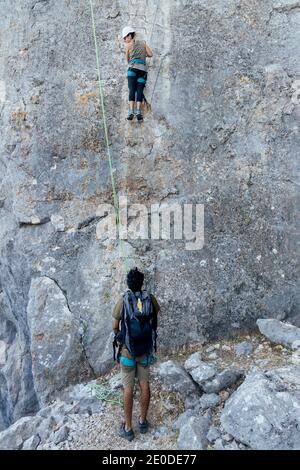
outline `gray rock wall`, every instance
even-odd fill
[[[102,0],[94,2],[111,151],[117,190],[127,195],[130,203],[204,203],[205,241],[202,251],[187,251],[183,241],[135,240],[123,243],[129,266],[137,264],[146,272],[146,285],[156,293],[162,308],[159,337],[161,348],[168,348],[188,342],[234,334],[239,330],[254,328],[257,317],[286,319],[299,326],[299,292],[297,288],[297,209],[299,205],[298,155],[299,151],[300,83],[300,3],[295,1],[217,0],[166,0],[162,2]],[[68,359],[79,359],[72,381],[101,372],[111,364],[110,333],[111,308],[124,285],[118,242],[96,238],[100,223],[99,204],[113,202],[101,113],[99,109],[96,65],[89,2],[23,0],[12,5],[8,0],[0,0],[0,126],[1,130],[0,157],[0,428],[39,407],[41,391],[32,354],[37,350],[36,329],[47,307],[52,306],[51,315],[63,323],[64,311],[76,339],[76,354]],[[132,23],[154,49],[147,90],[153,109],[141,127],[126,123],[127,97],[126,68],[118,35],[125,24]],[[52,288],[45,291],[44,304],[35,309],[33,285],[43,283],[43,279],[52,279]],[[52,296],[54,289],[65,308],[57,312]],[[71,379],[67,371],[55,386],[61,387]],[[45,377],[42,389],[51,394]]]

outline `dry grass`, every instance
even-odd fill
[[[27,117],[27,113],[25,111],[20,110],[13,112],[11,115],[11,120],[18,123],[26,121]]]
[[[76,98],[82,106],[83,105],[87,105],[89,101],[89,100],[93,99],[97,99],[97,93],[95,92],[88,92],[86,93],[81,93],[83,94],[77,93],[76,94]]]

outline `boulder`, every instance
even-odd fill
[[[199,416],[199,409],[198,411],[194,409],[188,409],[177,417],[173,424],[173,429],[178,430],[179,430],[188,422],[190,417],[194,416],[195,417]]]
[[[67,410],[66,410],[68,414],[87,414],[91,415],[97,413],[99,413],[103,405],[103,402],[97,398],[97,383],[94,379],[86,384],[79,384],[68,387],[59,397],[66,402]],[[120,386],[120,374],[117,374],[110,379],[108,386],[111,391],[115,392]]]
[[[244,341],[237,344],[234,349],[235,349],[235,354],[238,356],[245,356],[250,355],[253,351],[253,346],[250,342],[246,341]]]
[[[34,417],[24,417],[20,419],[8,428],[0,433],[0,450],[17,450],[22,448],[23,443],[34,435],[38,426],[42,420],[41,417],[36,416]]]
[[[208,380],[201,384],[201,388],[207,393],[209,394],[213,393],[217,393],[224,389],[228,388],[235,384],[237,381],[243,377],[243,372],[238,370],[225,369],[210,380]]]
[[[207,437],[208,441],[212,443],[213,442],[215,442],[219,437],[220,439],[220,431],[215,426],[211,426],[208,432]]]
[[[55,428],[56,430],[58,426],[58,422],[57,419],[52,416],[50,416],[47,418],[42,420],[37,429],[37,432],[40,438],[42,443],[44,443],[49,437],[54,430]]]
[[[184,366],[188,373],[192,376],[193,380],[201,386],[205,381],[215,376],[217,369],[214,364],[207,363],[201,360],[201,357],[199,353],[194,353],[185,361]]]
[[[199,417],[191,416],[181,428],[179,436],[177,443],[178,449],[191,450],[206,450],[208,443],[207,435],[210,425],[210,421],[207,417],[197,416]]]
[[[194,369],[201,365],[202,363],[202,357],[200,352],[196,352],[189,356],[189,358],[185,361],[184,365],[185,369],[189,371]]]
[[[160,364],[156,369],[158,375],[162,382],[163,388],[173,392],[177,392],[184,396],[195,393],[197,390],[196,386],[189,375],[185,370],[179,363],[170,360]]]
[[[199,402],[200,406],[202,410],[205,410],[209,408],[212,408],[218,405],[222,401],[220,396],[214,393],[210,393],[212,394],[203,394],[200,399]]]
[[[74,380],[78,373],[78,366],[81,362],[83,352],[80,340],[79,327],[74,318],[69,308],[65,295],[55,282],[47,277],[41,277],[32,279],[29,295],[29,301],[27,311],[31,339],[30,343],[32,359],[32,372],[36,391],[40,405],[45,405],[49,400],[58,391]]]
[[[300,342],[300,328],[288,323],[285,323],[276,319],[258,319],[257,322],[258,327],[261,333],[265,336],[272,342],[281,344],[291,349],[298,349]]]
[[[213,352],[209,354],[208,357],[210,360],[216,360],[218,358],[218,354],[215,352]]]
[[[259,371],[252,372],[228,400],[221,415],[221,422],[224,429],[236,439],[254,449],[261,450],[300,450],[300,366],[292,366],[263,373]]]
[[[41,441],[41,439],[39,435],[35,435],[23,442],[22,450],[36,450]]]
[[[185,399],[184,406],[186,410],[189,409],[200,409],[200,393],[198,392],[199,393],[195,393],[188,395]]]
[[[214,445],[214,449],[217,450],[225,450],[225,448],[223,440],[221,438],[217,438],[215,441]]]
[[[68,440],[67,439],[69,435],[70,429],[69,427],[65,425],[66,426],[61,427],[54,435],[53,441],[55,445],[57,445],[66,440]]]

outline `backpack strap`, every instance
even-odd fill
[[[154,351],[157,352],[157,313],[154,311],[152,303],[152,299],[151,301],[152,309],[152,321],[153,337],[153,341]]]
[[[131,338],[130,334],[130,330],[129,321],[130,320],[129,316],[127,312],[128,308],[130,309],[131,307],[130,303],[132,303],[131,295],[132,295],[131,291],[127,290],[123,295],[123,305],[121,319],[121,332],[123,339],[123,343],[128,350],[131,354],[133,349],[130,338]]]
[[[115,334],[113,342],[113,360],[116,361],[116,350],[118,346],[118,344],[116,338],[117,334]]]
[[[122,334],[123,333],[119,332],[115,334],[113,342],[113,359],[119,363],[120,361],[121,352],[123,347],[123,339]]]
[[[125,306],[125,298],[124,298],[126,293],[124,293],[123,296],[123,304],[121,314],[121,328],[119,332],[115,334],[113,341],[113,359],[119,363],[120,361],[121,352],[124,345],[128,348],[128,339],[129,341],[128,329],[126,326],[126,322],[127,318]]]

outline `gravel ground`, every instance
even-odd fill
[[[148,414],[151,425],[148,434],[139,434],[137,422],[139,415],[139,394],[136,388],[134,399],[133,420],[133,426],[135,434],[135,439],[130,442],[118,436],[118,430],[123,418],[123,410],[122,406],[109,403],[99,403],[100,412],[91,416],[86,416],[72,415],[71,419],[68,424],[71,429],[68,440],[56,446],[51,442],[45,443],[41,449],[62,449],[95,450],[99,449],[104,450],[143,449],[147,450],[152,449],[176,449],[176,441],[179,434],[172,431],[172,423],[179,414],[184,410],[183,405],[179,398],[174,394],[162,391],[157,382],[153,380],[151,390],[152,395]],[[123,396],[119,388],[115,393],[114,398],[117,400]],[[111,378],[111,374],[105,378]],[[117,369],[114,373],[118,373]]]
[[[48,442],[40,448],[45,449],[127,450],[150,449],[156,450],[161,449],[177,449],[177,442],[178,432],[173,430],[172,423],[184,410],[183,403],[177,395],[163,390],[155,373],[155,366],[152,372],[151,391],[151,400],[148,417],[151,425],[148,433],[143,435],[139,433],[137,423],[139,412],[138,403],[139,397],[138,386],[135,391],[133,417],[133,426],[135,433],[135,439],[131,442],[118,437],[118,429],[123,417],[123,411],[121,403],[115,404],[104,401],[99,401],[99,413],[87,416],[72,415],[69,420],[70,433],[67,441],[57,445]],[[177,351],[167,355],[161,354],[159,358],[159,363],[169,359],[184,362],[189,355],[196,351],[201,351],[203,360],[214,363],[222,369],[229,367],[241,368],[248,372],[254,368],[265,370],[286,365],[295,360],[291,352],[279,345],[273,345],[261,335],[238,337],[235,341],[223,341],[203,345],[196,345],[188,349]],[[253,352],[247,356],[237,356],[234,349],[235,345],[245,340],[253,345]],[[226,399],[235,390],[228,390],[229,394],[223,391],[219,393],[223,402],[213,410],[213,424],[219,426],[219,417]],[[117,376],[119,372],[117,366],[107,375],[98,379],[99,387],[104,386],[105,381]],[[122,399],[122,388],[117,388],[114,392],[113,400],[118,401]],[[209,358],[212,354],[214,359]]]

